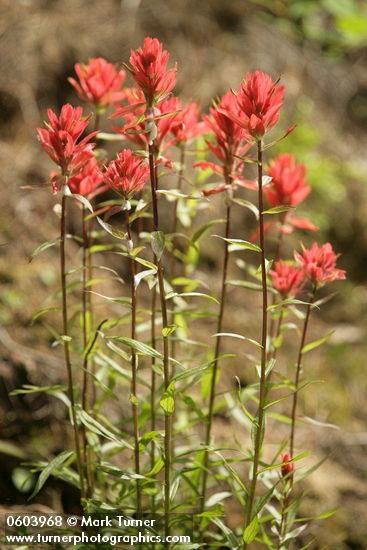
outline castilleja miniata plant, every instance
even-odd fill
[[[70,410],[72,443],[48,465],[34,491],[35,496],[51,473],[74,485],[80,492],[80,503],[87,514],[118,510],[138,519],[153,513],[162,518],[160,539],[147,540],[141,548],[175,548],[175,534],[191,535],[191,548],[288,548],[307,528],[307,520],[299,526],[300,482],[308,473],[303,460],[308,453],[296,431],[303,405],[298,394],[308,384],[306,355],[328,340],[330,334],[309,342],[310,323],[327,299],[323,287],[345,278],[345,271],[336,267],[338,257],[330,243],[319,243],[315,224],[296,210],[306,202],[313,189],[307,180],[307,167],[290,154],[273,154],[278,142],[287,138],[295,127],[284,130],[285,84],[260,70],[248,73],[220,98],[200,98],[211,105],[203,114],[196,101],[185,103],[173,94],[179,73],[159,39],[147,37],[142,47],[132,50],[128,61],[117,66],[99,57],[77,65],[69,80],[82,106],[63,105],[59,115],[49,108],[46,126],[37,130],[41,146],[59,170],[50,169],[50,187],[61,204],[54,209],[60,216],[60,237],[39,246],[31,256],[59,244],[61,291],[61,322],[54,330],[64,354],[68,390],[62,401]],[[201,255],[202,243],[216,242],[216,261],[221,273],[218,284],[212,283]],[[236,287],[253,326],[235,326],[228,295]],[[230,378],[232,360],[250,383],[243,389],[239,378],[228,388],[219,377],[224,366]],[[215,428],[218,412],[237,426],[222,438]],[[77,205],[81,213],[81,235],[68,235],[68,226]],[[228,510],[237,507],[241,519],[236,526],[226,520]],[[234,213],[244,214],[239,231]],[[296,357],[288,357],[298,337]],[[288,333],[292,330],[292,347],[287,349]],[[259,301],[246,299],[254,291]],[[109,141],[108,154],[102,144]],[[81,260],[75,252],[79,243]]]

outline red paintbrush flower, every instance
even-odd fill
[[[294,297],[298,295],[304,284],[304,272],[300,267],[281,261],[275,261],[275,270],[270,269],[269,273],[272,279],[274,287],[283,297]]]
[[[304,249],[301,255],[295,251],[295,258],[302,268],[307,278],[311,280],[314,284],[318,286],[337,280],[344,280],[346,271],[336,268],[336,262],[338,257],[334,252],[331,244],[327,243],[319,247],[315,241],[309,249]]]
[[[168,51],[163,49],[163,45],[155,38],[145,37],[143,48],[139,48],[131,51],[130,60],[130,67],[127,67],[137,84],[143,92],[149,109],[166,98],[173,89],[176,83],[176,79],[177,63],[173,69],[167,70],[169,55]]]
[[[42,146],[50,158],[60,167],[62,175],[70,176],[75,174],[85,166],[93,156],[93,149],[96,144],[88,142],[97,134],[95,132],[90,134],[82,140],[78,141],[88,124],[90,117],[83,118],[83,109],[80,107],[75,108],[68,104],[62,107],[60,117],[56,116],[52,109],[48,110],[49,123],[45,123],[48,129],[41,128],[37,128],[38,138]]]
[[[309,194],[311,190],[305,179],[307,169],[304,164],[296,164],[295,158],[290,153],[285,153],[280,155],[272,161],[269,167],[268,173],[272,180],[269,185],[264,188],[264,192],[269,203],[272,207],[282,205],[295,206],[302,202]]]
[[[154,108],[153,113],[146,114],[146,105],[141,103],[142,93],[139,89],[132,88],[126,90],[126,95],[129,105],[125,107],[118,107],[113,117],[121,115],[125,118],[126,124],[121,128],[113,128],[130,141],[145,149],[150,138],[153,138],[154,143],[157,150],[162,149],[162,145],[165,138],[171,129],[181,107],[181,103],[179,99],[174,96],[161,102],[158,106]],[[150,134],[149,126],[151,123],[154,130],[154,136]],[[171,141],[163,146],[164,148],[173,143]]]
[[[79,83],[73,78],[67,78],[76,91],[78,95],[82,100],[95,105],[98,109],[102,109],[120,100],[124,97],[124,92],[121,88],[125,79],[126,74],[124,70],[117,71],[115,66],[102,58],[92,58],[87,65],[80,64],[76,64],[74,68],[79,80]]]
[[[239,116],[240,112],[235,96],[231,92],[227,92],[221,99],[218,104],[210,108],[210,116],[203,116],[203,119],[209,131],[213,131],[214,141],[207,140],[206,143],[220,163],[215,163],[206,161],[197,163],[193,166],[205,169],[209,168],[215,173],[223,177],[226,182],[212,189],[205,189],[203,192],[205,196],[224,191],[228,188],[228,183],[247,186],[247,181],[242,177],[243,161],[241,158],[250,146],[244,143],[244,131],[230,118],[230,112],[235,116]]]
[[[118,154],[117,158],[109,163],[103,175],[104,181],[112,188],[120,194],[127,200],[142,189],[146,182],[149,176],[149,168],[144,159],[133,154],[134,153],[130,150],[125,149]]]
[[[100,171],[100,168],[96,159],[93,156],[92,158],[79,173],[71,177],[68,181],[68,185],[71,192],[85,196],[97,195],[105,189],[100,186],[103,180],[103,176]]]
[[[288,461],[292,459],[290,455],[286,453],[281,456],[282,463],[286,463],[281,466],[281,473],[283,477],[284,477],[294,472],[294,463],[289,463]]]
[[[170,131],[175,138],[171,142],[180,145],[188,142],[205,133],[208,129],[204,122],[199,121],[199,108],[196,102],[188,103],[186,107],[182,110],[182,105],[180,101],[177,105],[179,112],[171,126]]]
[[[269,75],[261,71],[257,71],[253,73],[247,73],[245,79],[242,83],[236,97],[240,112],[240,116],[230,111],[229,110],[228,116],[245,130],[247,139],[251,139],[260,140],[268,130],[274,126],[278,122],[280,114],[280,109],[283,103],[283,94],[284,86],[278,86],[276,82],[273,82]]]

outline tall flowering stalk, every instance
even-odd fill
[[[164,270],[162,260],[162,256],[164,248],[164,234],[160,231],[157,193],[158,189],[156,147],[154,141],[158,133],[155,117],[155,108],[168,97],[176,83],[176,68],[167,70],[169,54],[158,40],[147,37],[144,41],[143,47],[131,52],[128,69],[145,98],[146,114],[146,130],[148,141],[148,152],[153,214],[153,222],[152,245],[157,271],[162,320],[163,350],[163,364],[164,386],[166,392],[168,391],[170,382],[169,347],[168,333],[167,329],[169,324],[164,284]],[[172,437],[171,414],[165,410],[164,458],[165,472],[164,490],[165,536],[169,536],[170,528],[170,498],[171,476]]]
[[[104,174],[104,179],[110,187],[123,197],[123,207],[125,214],[125,224],[127,236],[128,250],[131,251],[134,247],[132,238],[131,225],[129,213],[130,207],[130,199],[143,188],[149,175],[149,170],[145,162],[142,158],[137,157],[129,150],[124,150],[118,154],[117,158],[109,163]],[[136,351],[133,346],[131,349],[131,365],[132,377],[130,402],[131,400],[133,423],[134,441],[135,473],[140,476],[139,430],[138,423],[139,416],[138,411],[137,382],[137,360]],[[131,282],[131,339],[135,341],[136,335],[136,267],[134,258],[130,258]],[[137,512],[140,517],[142,510],[140,478],[136,479],[137,501]]]
[[[345,271],[340,269],[336,268],[337,255],[334,252],[330,243],[326,243],[320,247],[314,242],[309,249],[304,249],[301,254],[295,252],[295,259],[299,264],[304,273],[305,278],[310,281],[312,288],[309,303],[307,307],[306,313],[296,367],[295,384],[295,389],[293,397],[289,454],[293,458],[294,450],[294,445],[298,392],[302,361],[307,332],[311,310],[316,292],[322,286],[336,280],[341,280],[345,279]]]
[[[279,213],[279,222],[277,225],[278,234],[275,255],[275,262],[279,261],[281,257],[281,252],[284,236],[291,234],[296,229],[300,229],[308,231],[317,231],[318,229],[309,219],[296,216],[294,209],[306,199],[311,192],[311,188],[308,184],[306,180],[307,167],[303,164],[298,164],[292,154],[284,153],[279,155],[271,161],[268,170],[268,174],[272,181],[264,189],[264,191],[267,201],[272,208],[284,209],[284,211]],[[277,336],[279,321],[276,326],[274,316],[271,316],[269,332],[272,343]],[[272,307],[275,303],[276,297],[273,293],[272,302]],[[268,351],[274,355],[275,349]],[[283,308],[281,308],[281,316],[282,318]]]
[[[54,192],[62,191],[60,226],[60,271],[62,294],[63,342],[66,370],[68,379],[68,390],[74,434],[76,457],[80,483],[81,497],[85,498],[84,472],[79,437],[74,392],[73,372],[71,362],[69,346],[68,314],[66,286],[65,240],[66,232],[66,199],[70,191],[68,184],[69,179],[79,173],[92,159],[94,144],[89,142],[95,134],[90,134],[82,140],[78,140],[89,123],[89,118],[82,118],[83,112],[81,107],[75,108],[68,104],[63,106],[59,118],[50,108],[48,111],[49,123],[46,124],[47,129],[41,128],[37,129],[39,141],[50,158],[59,166],[60,172],[51,174],[51,181]]]
[[[82,237],[83,242],[82,247],[82,322],[83,344],[83,361],[82,398],[82,406],[83,410],[88,411],[90,407],[90,394],[89,381],[90,377],[89,366],[89,360],[87,348],[92,320],[92,312],[91,303],[88,299],[88,282],[91,278],[90,237],[88,229],[88,223],[86,220],[87,211],[83,203],[81,209]],[[85,197],[91,200],[93,196],[100,193],[105,189],[101,187],[102,179],[97,160],[93,156],[90,160],[79,173],[71,177],[68,181],[68,186],[71,192]],[[86,427],[83,425],[83,458],[86,466],[87,478],[87,496],[91,496],[93,484],[92,462],[88,456],[88,449],[86,433]]]
[[[229,240],[231,236],[231,202],[234,189],[242,180],[243,161],[238,158],[247,150],[248,146],[244,144],[243,130],[231,119],[228,113],[239,114],[239,109],[235,97],[231,92],[227,92],[217,104],[210,108],[210,117],[204,115],[203,119],[208,129],[212,131],[214,136],[214,141],[207,141],[208,146],[215,156],[218,163],[199,162],[195,166],[205,169],[209,167],[224,180],[214,189],[204,189],[203,194],[207,196],[218,193],[225,192],[225,204],[226,208],[224,248],[222,274],[221,279],[220,304],[217,322],[213,363],[210,378],[209,402],[206,426],[200,508],[200,512],[204,512],[207,488],[209,452],[208,448],[210,444],[215,400],[216,384],[221,346],[221,336],[224,318],[229,256]]]
[[[279,119],[281,107],[283,103],[283,92],[284,86],[279,86],[273,82],[270,76],[263,72],[257,71],[252,74],[248,72],[236,96],[240,112],[239,116],[230,112],[230,117],[243,129],[249,142],[255,142],[257,146],[258,186],[259,230],[259,237],[261,252],[262,304],[261,358],[260,375],[259,403],[255,428],[255,440],[253,454],[253,467],[251,483],[247,500],[246,521],[246,527],[252,522],[254,500],[256,492],[260,456],[264,434],[264,428],[266,396],[267,331],[268,301],[264,221],[263,188],[263,138],[267,131],[276,125]]]
[[[295,258],[299,265],[299,269],[302,274],[303,281],[311,286],[308,303],[305,316],[296,364],[296,368],[294,384],[294,389],[291,412],[291,424],[290,431],[289,452],[282,457],[283,461],[291,460],[294,456],[295,442],[295,433],[297,410],[298,397],[303,356],[306,351],[306,341],[311,313],[317,290],[326,284],[337,280],[341,280],[345,279],[345,271],[340,269],[336,268],[337,255],[334,252],[330,243],[327,243],[321,246],[314,242],[309,249],[303,249],[302,253],[295,252]],[[289,476],[288,483],[285,484],[282,500],[281,520],[278,535],[278,549],[281,549],[286,532],[286,517],[294,481],[293,476],[294,466],[289,471]]]
[[[149,141],[153,152],[154,168],[154,180],[158,188],[158,163],[170,164],[169,160],[164,158],[161,153],[170,145],[175,142],[175,138],[168,137],[174,125],[181,108],[181,103],[176,96],[167,97],[163,95],[158,97],[158,101],[153,108],[149,110],[143,90],[136,86],[125,90],[128,105],[124,107],[118,107],[113,115],[113,118],[123,115],[126,123],[122,128],[116,128],[125,138],[142,148],[149,151]],[[155,366],[156,358],[152,357],[150,401],[151,409],[151,432],[156,431],[156,375]],[[157,289],[155,284],[152,290],[151,313],[151,346],[156,349],[156,315]],[[156,454],[156,447],[154,439],[151,444],[151,468],[155,466]],[[155,511],[155,495],[153,494],[151,503],[152,511]]]

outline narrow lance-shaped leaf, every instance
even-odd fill
[[[43,487],[47,480],[54,471],[59,469],[74,453],[73,451],[64,451],[51,460],[42,471],[38,479],[34,490],[28,500],[29,500],[35,497]]]
[[[137,340],[132,339],[127,337],[117,336],[109,337],[108,336],[107,340],[112,340],[117,341],[126,345],[140,353],[144,355],[153,357],[158,358],[162,357],[161,353],[157,351],[152,347]]]
[[[304,354],[320,346],[326,342],[332,335],[335,331],[332,331],[325,336],[319,339],[314,341],[307,344],[302,348],[301,353]]]
[[[165,246],[165,236],[163,232],[161,231],[153,231],[151,234],[151,246],[154,254],[158,260],[160,260],[162,256]]]
[[[219,236],[220,235],[213,235],[213,236],[221,239],[232,245],[232,248],[230,248],[230,251],[245,249],[261,253],[261,248],[255,244],[241,239],[231,239]]]
[[[55,240],[50,240],[43,243],[34,249],[29,258],[29,263],[33,260],[35,256],[47,249],[54,246],[60,242],[60,239],[53,239]]]

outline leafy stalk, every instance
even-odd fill
[[[130,398],[132,407],[134,442],[134,449],[135,471],[136,474],[140,475],[140,464],[139,441],[138,410],[137,385],[137,358],[135,349],[131,347],[131,369],[132,373],[131,390],[131,394]],[[134,259],[130,258],[131,282],[131,339],[135,341],[136,335],[136,288],[135,284],[136,268]],[[128,242],[128,247],[133,248],[131,229],[129,214],[129,211],[126,207],[125,212],[125,219]],[[142,511],[140,479],[136,479],[137,509],[138,516],[140,516]]]
[[[169,356],[169,341],[167,331],[164,330],[168,327],[168,319],[167,308],[164,285],[164,274],[162,260],[155,252],[155,262],[157,269],[158,282],[160,298],[162,320],[163,338],[163,363],[164,385],[165,391],[167,391],[170,381]],[[171,415],[165,414],[164,426],[165,430],[164,439],[164,473],[165,477],[164,484],[164,503],[165,525],[165,537],[169,536],[170,528],[169,522],[170,510],[170,485],[171,463],[171,448],[172,444],[171,439]],[[155,167],[155,148],[153,144],[149,144],[149,161],[153,214],[153,226],[154,232],[159,232],[159,224],[157,190],[158,189],[157,174]]]
[[[156,385],[155,358],[156,357],[152,356],[151,361],[151,377],[150,400],[151,424],[151,430],[153,433],[156,429],[156,412],[155,408],[156,404],[155,401]],[[156,349],[156,335],[155,331],[156,309],[156,298],[157,294],[156,290],[156,286],[155,284],[152,290],[151,315],[151,345],[153,349]],[[151,451],[150,455],[151,461],[151,469],[153,469],[155,462],[155,453],[156,447],[154,439],[152,439],[151,446]],[[155,495],[153,492],[151,500],[151,511],[154,515],[155,511]]]
[[[176,277],[177,258],[175,256],[176,243],[175,234],[177,233],[178,225],[178,218],[177,214],[178,204],[178,199],[174,203],[173,215],[172,232],[172,245],[171,258],[170,269],[171,281]],[[185,147],[183,143],[180,147],[180,166],[178,174],[177,187],[178,191],[180,191],[182,187],[184,169],[185,155]],[[176,352],[176,342],[174,337],[171,342],[171,354],[172,358],[175,358]],[[173,303],[172,310],[171,323],[175,325],[175,312],[174,301]]]
[[[60,268],[62,295],[62,308],[63,330],[64,341],[63,342],[65,362],[67,372],[68,384],[68,393],[70,402],[73,427],[75,444],[76,458],[80,484],[81,498],[85,499],[84,479],[82,459],[79,438],[77,420],[76,409],[74,395],[74,388],[72,368],[71,363],[69,346],[68,321],[67,296],[66,289],[66,272],[65,249],[66,219],[66,197],[63,193],[61,207],[60,230]]]
[[[256,491],[258,475],[258,469],[264,433],[264,424],[266,397],[266,372],[267,350],[267,309],[268,305],[267,288],[266,258],[265,253],[265,241],[263,205],[263,170],[262,143],[259,139],[258,144],[258,199],[261,260],[262,292],[262,319],[261,354],[260,377],[259,403],[256,421],[256,428],[254,449],[252,478],[247,501],[246,526],[252,521],[253,508]]]
[[[302,351],[305,344],[308,326],[313,302],[315,297],[316,289],[316,284],[315,284],[311,294],[311,297],[307,307],[302,334],[297,360],[296,369],[295,383],[294,384],[295,388],[293,396],[293,400],[291,418],[291,424],[289,455],[293,458],[294,448],[295,431],[296,419],[296,413],[298,397],[299,384],[302,362]]]
[[[89,253],[89,240],[86,219],[85,221],[86,210],[83,204],[81,212],[82,216],[82,237],[83,241],[82,248],[82,322],[83,344],[83,368],[82,391],[82,406],[83,410],[88,411],[89,407],[89,367],[88,354],[86,353],[88,340],[88,319],[89,307],[87,295],[87,287],[89,270],[87,264]],[[82,432],[82,436],[83,458],[86,470],[86,492],[88,497],[91,497],[93,478],[90,456],[86,434],[87,428],[83,425]]]
[[[295,436],[296,416],[299,386],[299,385],[303,354],[302,353],[305,344],[310,317],[312,306],[317,288],[317,285],[315,284],[312,291],[309,303],[308,302],[302,333],[297,359],[293,398],[291,417],[290,441],[289,452],[290,457],[293,458],[294,454],[294,444]],[[279,531],[277,550],[280,550],[286,533],[286,519],[289,506],[289,501],[294,482],[292,474],[287,481],[283,492],[281,501],[282,505],[281,510],[281,521]]]
[[[203,463],[203,470],[200,507],[200,513],[204,512],[206,496],[208,471],[208,461],[209,457],[208,446],[210,445],[213,415],[215,400],[215,390],[218,367],[218,359],[220,352],[221,337],[225,307],[226,288],[229,254],[229,243],[226,239],[224,242],[224,256],[222,272],[222,278],[220,300],[220,306],[217,323],[217,332],[213,364],[211,371],[211,375],[209,399],[209,406],[205,438],[205,447]],[[231,207],[230,198],[227,197],[226,219],[225,238],[230,240],[231,228]]]

